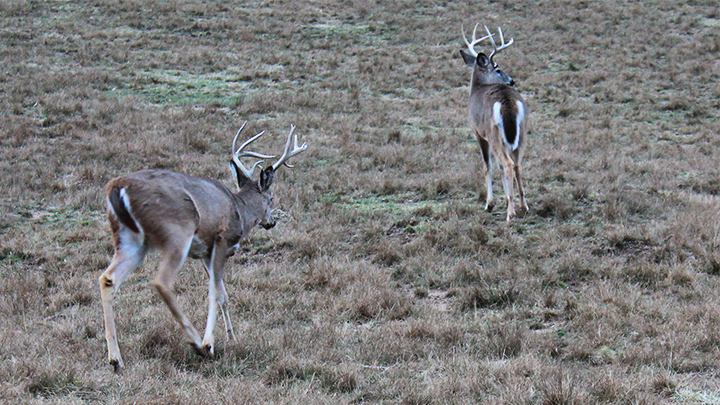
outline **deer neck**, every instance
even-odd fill
[[[489,82],[487,75],[479,73],[478,71],[473,71],[470,83],[471,92],[484,91],[480,89],[486,89],[490,86],[497,84],[493,82]]]
[[[242,238],[247,237],[256,225],[260,222],[261,216],[261,210],[257,208],[258,202],[254,201],[257,198],[256,191],[249,189],[251,190],[242,190],[236,194],[234,194],[235,205],[242,228]]]
[[[484,103],[487,94],[493,89],[496,84],[482,82],[479,77],[477,77],[474,73],[470,85],[470,98],[476,100],[476,103]]]

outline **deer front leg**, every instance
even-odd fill
[[[476,134],[480,147],[480,148],[486,168],[486,201],[485,210],[491,213],[494,207],[494,202],[492,186],[492,158],[488,141],[484,139],[480,136]]]
[[[215,286],[212,292],[209,288],[209,299],[215,291],[216,301],[221,313],[225,327],[226,335],[227,340],[237,340],[230,317],[227,300],[227,292],[226,292],[223,280],[218,280],[213,277]],[[208,260],[208,263],[203,262],[207,270],[211,268]],[[213,311],[209,308],[208,319],[211,315]],[[208,277],[211,271],[207,271]],[[209,280],[209,283],[213,283],[213,280]]]
[[[226,258],[227,244],[223,237],[218,237],[213,246],[209,263],[203,262],[209,277],[208,284],[208,298],[209,302],[208,309],[208,314],[205,331],[202,343],[203,348],[211,357],[214,356],[214,336],[213,332],[217,317],[218,304],[220,303],[221,309],[224,304],[224,297],[221,295],[225,292],[222,284],[222,280]],[[223,320],[226,321],[226,316],[223,309]]]
[[[172,292],[174,280],[187,255],[192,239],[192,235],[186,239],[185,247],[181,248],[177,248],[171,245],[163,250],[161,257],[161,261],[159,270],[153,282],[156,289],[170,310],[173,316],[183,329],[186,335],[186,339],[198,355],[205,357],[209,355],[203,348],[199,334],[182,311],[179,306]]]
[[[204,350],[210,357],[214,357],[214,341],[213,330],[216,322],[218,305],[214,271],[208,271],[209,278],[208,283],[208,298],[209,302],[208,307],[208,314],[204,336],[202,342],[202,346]]]
[[[124,365],[118,344],[114,316],[114,311],[113,306],[114,296],[121,284],[128,276],[140,263],[144,259],[145,249],[138,245],[135,249],[129,249],[126,244],[123,249],[117,249],[111,263],[104,273],[99,278],[102,304],[104,315],[104,322],[106,339],[108,350],[108,358],[116,373],[121,371]]]

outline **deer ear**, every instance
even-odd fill
[[[471,68],[473,67],[475,62],[475,58],[470,54],[464,51],[465,50],[460,50],[460,53],[463,59],[467,66]]]
[[[489,60],[487,56],[483,53],[479,53],[476,59],[477,65],[483,68],[487,67],[489,64]]]
[[[230,168],[237,180],[238,188],[242,188],[252,181],[252,179],[249,179],[237,166],[234,161],[230,161]]]
[[[261,191],[263,192],[269,189],[272,184],[273,179],[274,175],[274,170],[271,166],[262,170],[260,174],[259,186]]]

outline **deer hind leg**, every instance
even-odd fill
[[[227,293],[225,289],[224,283],[221,279],[219,285],[219,290],[218,301],[225,326],[226,336],[228,340],[232,339],[233,341],[237,340],[230,317],[228,306]]]
[[[202,342],[202,346],[205,352],[210,356],[214,356],[214,336],[213,332],[217,317],[218,303],[223,313],[223,319],[226,323],[227,328],[227,320],[224,308],[224,287],[222,280],[226,258],[227,247],[223,238],[218,237],[212,249],[210,259],[202,261],[208,274],[208,298],[209,302],[208,309],[208,314],[204,336]]]
[[[520,162],[520,156],[516,152],[515,157],[514,172],[517,183],[519,196],[519,200],[521,209],[518,216],[524,216],[529,210],[529,208],[525,198],[525,196],[522,178],[522,170]]]
[[[135,234],[125,227],[121,226],[117,233],[118,242],[115,253],[110,265],[99,278],[103,311],[109,362],[114,368],[114,372],[119,372],[124,366],[118,345],[113,306],[114,296],[121,284],[142,261],[147,251],[147,247],[143,243],[143,234]]]
[[[505,198],[507,205],[507,212],[506,221],[509,221],[516,216],[513,200],[514,167],[514,163],[508,154],[502,154],[501,164],[503,183],[505,194]]]
[[[162,250],[159,270],[153,282],[156,289],[170,310],[173,316],[183,329],[188,342],[198,354],[204,357],[208,355],[202,346],[200,336],[196,329],[192,325],[185,314],[180,308],[173,293],[173,284],[179,270],[186,258],[193,239],[193,235],[186,235],[185,238],[177,238],[181,243],[174,244],[170,241]]]
[[[492,186],[492,157],[488,141],[477,135],[477,137],[486,167],[486,201],[485,210],[491,213],[494,207],[494,202]]]

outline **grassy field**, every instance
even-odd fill
[[[247,403],[299,404],[720,404],[720,61],[720,8],[716,0],[586,1],[315,1],[201,2],[183,1],[5,1],[0,7],[0,403],[234,404]],[[116,376],[107,360],[97,278],[109,263],[113,252],[103,198],[103,185],[115,176],[145,168],[164,168],[232,183],[227,165],[233,135],[244,119],[249,121],[247,132],[269,130],[256,149],[276,152],[292,123],[310,148],[276,176],[273,195],[282,214],[274,230],[256,230],[227,265],[225,278],[238,341],[227,341],[220,325],[216,328],[217,360],[197,358],[150,282],[158,263],[152,256],[121,286],[116,299],[118,335],[127,370]],[[513,78],[531,110],[531,129],[524,165],[530,214],[507,225],[498,169],[495,213],[484,213],[484,173],[478,148],[465,120],[470,70],[462,63],[460,26],[471,27],[477,22],[501,27],[516,42],[496,59]],[[201,264],[187,262],[175,286],[179,301],[197,328],[205,325],[207,284]]]

